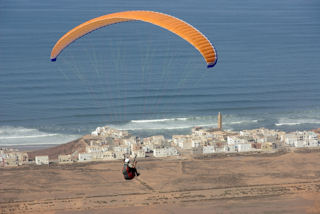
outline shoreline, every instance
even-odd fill
[[[156,136],[140,139],[139,137],[133,136],[126,131],[121,131],[106,126],[104,127],[99,127],[89,135],[85,135],[77,139],[70,142],[59,144],[14,145],[5,147],[2,153],[2,160],[6,160],[6,165],[15,164],[23,164],[23,162],[17,163],[17,159],[25,161],[35,160],[36,156],[47,156],[47,160],[59,160],[59,155],[66,155],[67,161],[85,161],[122,159],[124,154],[134,154],[139,157],[147,158],[147,152],[151,152],[153,157],[162,157],[192,155],[192,156],[225,153],[221,156],[235,152],[247,152],[260,153],[281,151],[282,149],[301,148],[320,147],[320,129],[309,130],[310,134],[305,131],[298,136],[297,132],[292,134],[263,128],[250,130],[243,130],[242,133],[232,132],[222,130],[222,127],[216,129],[212,128],[194,127],[191,131],[191,135],[176,135],[169,139],[162,136]]]
[[[47,144],[43,143],[37,144],[11,145],[1,145],[0,143],[0,148],[16,149],[23,152],[37,151],[38,150],[47,149],[66,144],[88,135],[89,134],[85,134],[83,135],[78,137],[72,140],[68,140],[58,143],[53,143]],[[170,138],[175,135],[179,135],[182,134],[178,132],[173,134],[172,130],[171,130],[166,133],[168,134],[162,134],[165,138]],[[128,132],[132,135],[137,136],[142,138],[147,137],[154,136],[156,135],[147,135],[149,136],[140,135],[134,132],[144,132],[141,130],[133,132],[132,131]],[[314,128],[310,129],[304,130],[297,129],[296,131],[312,131],[316,133],[320,134],[320,128]],[[186,133],[185,133],[181,135],[186,135],[191,133],[191,129]],[[230,130],[226,129],[226,131],[234,131],[239,132],[239,130]],[[284,131],[281,129],[269,129],[271,130]],[[203,126],[198,126],[203,128],[207,128],[209,127]],[[249,130],[260,129],[258,128],[255,128],[251,129],[246,129]],[[245,129],[241,129],[240,131],[243,130],[247,130]],[[161,134],[157,134],[160,135],[162,135]],[[262,128],[264,127],[259,127]]]
[[[20,145],[4,146],[0,146],[0,148],[16,149],[22,152],[28,152],[35,151],[39,150],[52,148],[60,145],[64,144],[66,143],[61,143],[63,144],[43,144],[31,145],[33,144],[29,145]]]

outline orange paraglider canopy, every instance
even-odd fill
[[[88,33],[102,27],[117,23],[131,21],[141,21],[150,23],[159,26],[168,30],[174,33],[190,43],[192,45],[201,53],[206,62],[208,67],[212,67],[216,64],[217,60],[217,56],[216,52],[214,48],[208,39],[199,31],[195,28],[189,24],[179,19],[169,15],[157,12],[149,11],[125,11],[123,12],[113,13],[95,18],[81,24],[71,30],[61,37],[55,45],[52,50],[51,55],[51,61],[56,61],[57,56],[61,53],[61,51],[74,41]]]

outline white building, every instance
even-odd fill
[[[179,144],[187,141],[191,141],[191,135],[173,135],[172,137],[172,141],[174,145],[178,146]]]
[[[92,154],[90,153],[79,153],[78,156],[78,161],[80,162],[87,161],[91,161],[92,159]]]
[[[97,127],[96,130],[91,133],[92,136],[101,136],[105,137],[120,138],[124,138],[129,136],[128,132],[126,131],[114,129],[107,126],[103,127]]]
[[[28,154],[25,152],[20,152],[16,149],[14,149],[0,148],[0,155],[1,159],[0,164],[4,166],[17,166],[22,165],[28,162]]]
[[[191,140],[192,144],[191,142],[192,148],[196,148],[202,146],[203,144],[203,140],[199,138],[192,138]]]
[[[253,150],[252,149],[251,144],[247,143],[242,143],[244,144],[238,144],[237,146],[238,152],[245,152]]]
[[[91,152],[93,153],[89,153],[91,154],[91,158],[93,158],[90,160],[102,160],[104,156],[104,152]]]
[[[195,136],[206,136],[207,134],[207,130],[205,128],[201,127],[195,127],[193,128],[192,129],[192,135]]]
[[[167,142],[164,136],[160,135],[158,136],[154,136],[148,137],[143,139],[143,143],[147,145],[148,144],[152,144],[158,146],[162,146]]]
[[[302,147],[306,147],[307,145],[305,141],[297,139],[294,143],[293,146],[295,147],[299,147],[297,148]]]
[[[38,165],[48,165],[49,163],[49,157],[47,156],[35,156],[35,163]]]
[[[215,150],[214,146],[203,146],[203,154],[208,154],[216,152],[215,151]]]
[[[136,142],[138,141],[136,137],[132,136],[132,137],[124,139],[123,140],[123,144],[129,147],[131,147],[131,146],[136,144],[140,142]]]
[[[163,148],[158,148],[154,149],[153,153],[154,157],[161,157],[174,156],[178,155],[178,151],[173,147],[167,147]]]
[[[130,154],[128,153],[118,152],[114,152],[114,156],[116,160],[117,159],[120,160],[124,158],[124,155]]]
[[[228,146],[227,144],[226,151],[229,152],[236,152],[237,150],[237,146],[234,144],[229,144]]]
[[[180,142],[178,146],[183,149],[192,149],[192,143],[191,139],[189,140]]]
[[[101,155],[103,155],[102,159],[105,160],[112,160],[116,159],[116,155],[111,151],[105,151],[107,152],[103,152],[103,154]]]
[[[291,146],[298,147],[314,147],[319,146],[319,141],[316,133],[309,131],[295,131],[297,132],[292,132],[285,135],[284,140],[286,144]]]
[[[287,145],[294,146],[296,141],[297,141],[297,138],[295,134],[293,133],[289,133],[285,135],[284,141]]]
[[[151,148],[148,144],[147,146],[145,145],[143,146],[142,147],[142,151],[143,149],[145,153],[152,152],[154,148],[153,149],[153,145]]]
[[[228,136],[227,139],[227,144],[230,145],[236,145],[246,143],[248,143],[248,141],[245,137],[237,136]]]
[[[86,152],[89,153],[103,152],[108,151],[108,147],[110,146],[106,145],[100,146],[98,145],[94,145],[90,146],[87,146],[86,148]]]
[[[192,149],[193,145],[195,145],[195,143],[192,143],[192,136],[190,135],[175,135],[173,136],[172,137],[172,141],[174,145],[178,146],[183,149]]]
[[[59,163],[71,163],[72,162],[72,158],[71,155],[59,155],[58,158]]]
[[[310,147],[315,147],[319,146],[319,142],[317,134],[314,132],[308,132],[308,139],[307,146]]]
[[[145,151],[141,149],[142,150],[136,150],[132,152],[132,155],[135,156],[136,154],[137,158],[145,158],[146,156],[146,155]]]
[[[116,153],[130,154],[131,150],[130,147],[124,146],[115,146],[117,147],[113,147],[113,151]]]
[[[225,144],[217,146],[215,148],[215,152],[219,153],[220,152],[227,152],[228,150],[228,145],[223,145]]]
[[[100,146],[106,144],[106,141],[101,139],[92,139],[94,140],[90,140],[89,145],[92,146]]]

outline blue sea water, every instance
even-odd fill
[[[18,0],[1,0],[0,5],[0,146],[13,145],[27,145],[64,143],[90,132],[98,126],[107,125],[143,136],[158,134],[169,136],[176,133],[188,133],[193,126],[216,126],[217,113],[222,111],[225,128],[235,130],[264,127],[288,131],[320,128],[320,2],[315,0],[277,0],[261,1],[249,0],[239,1],[207,0],[149,1],[145,0],[135,1],[98,0],[92,1],[72,0],[68,1]],[[206,64],[199,53],[189,44],[177,36],[165,30],[147,23],[131,22],[113,25],[93,32],[81,38],[65,49],[54,64],[49,58],[51,50],[57,40],[69,30],[87,20],[106,14],[126,10],[153,10],[173,15],[193,25],[206,35],[216,48],[219,58],[217,65],[213,68],[207,69]]]

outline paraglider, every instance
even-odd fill
[[[213,46],[206,36],[204,35],[198,30],[189,24],[175,17],[162,13],[150,11],[125,11],[123,12],[112,13],[89,20],[75,27],[61,37],[54,46],[51,52],[51,61],[56,61],[60,53],[73,42],[91,32],[110,25],[118,23],[134,21],[140,21],[153,24],[163,28],[175,34],[189,43],[196,49],[198,50],[206,62],[208,68],[214,66],[217,62],[217,54]],[[140,175],[137,171],[136,166],[136,156],[132,162],[129,158],[124,158],[122,172],[125,180],[131,180]]]
[[[136,156],[135,156],[133,161],[131,162],[133,163],[131,163],[129,158],[124,158],[124,163],[123,167],[122,172],[124,176],[124,179],[129,180],[133,179],[135,176],[139,176],[141,174],[137,172],[136,166],[137,162],[136,160]]]
[[[56,61],[57,58],[61,51],[74,41],[87,34],[102,27],[108,26],[112,24],[131,21],[141,21],[153,24],[161,27],[179,36],[188,42],[196,48],[201,54],[207,63],[207,67],[212,67],[216,64],[217,60],[217,55],[215,50],[210,41],[199,31],[195,28],[189,24],[175,17],[162,13],[150,11],[125,11],[110,14],[98,17],[90,20],[79,25],[68,32],[60,38],[53,48],[51,54],[51,61]]]

